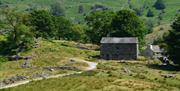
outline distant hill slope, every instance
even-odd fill
[[[165,24],[163,25],[157,26],[153,28],[153,32],[147,35],[146,34],[145,40],[146,38],[146,43],[148,44],[152,44],[154,42],[158,40],[163,39],[164,35],[168,34],[170,29],[171,31],[172,29],[169,24]]]
[[[49,6],[57,2],[61,2],[64,7],[65,7],[66,15],[70,20],[78,22],[83,20],[84,15],[85,15],[92,11],[90,10],[92,6],[97,5],[101,5],[108,8],[116,11],[122,9],[129,9],[129,6],[128,1],[131,3],[132,7],[135,8],[139,9],[143,7],[144,7],[142,13],[143,15],[141,16],[145,19],[147,18],[146,15],[148,10],[150,9],[154,12],[155,16],[156,17],[150,18],[153,22],[157,22],[157,18],[160,12],[161,11],[159,11],[152,7],[156,0],[4,0],[0,0],[1,2],[0,1],[1,6],[4,4],[8,5],[10,7],[16,7],[17,9],[25,11],[26,10],[29,8],[44,8],[49,9]],[[172,21],[175,15],[179,12],[180,8],[180,1],[178,0],[164,0],[167,8],[165,9],[165,13],[163,16],[162,24],[163,23],[169,23],[169,21]],[[79,12],[78,14],[78,9],[80,5],[82,5],[84,10],[84,12],[80,14]]]

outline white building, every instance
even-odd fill
[[[148,45],[146,49],[145,49],[143,54],[145,57],[152,58],[159,58],[163,56],[164,50],[162,49],[157,45]]]

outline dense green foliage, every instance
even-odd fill
[[[8,36],[7,37],[6,41],[1,41],[0,45],[2,49],[1,53],[4,54],[17,54],[17,53],[27,49],[31,48],[33,44],[33,34],[30,27],[23,24],[24,17],[23,13],[22,15],[19,13],[13,10],[10,10],[8,9],[3,12],[5,18],[3,19],[1,23],[3,26],[2,25],[1,29],[4,29],[8,31],[6,35],[4,36]]]
[[[7,36],[7,40],[3,41],[2,42],[0,46],[3,48],[2,54],[15,54],[24,50],[25,49],[30,49],[33,45],[33,39],[41,37],[47,39],[56,39],[61,40],[59,39],[67,40],[71,40],[83,42],[87,41],[88,39],[85,34],[85,26],[80,24],[74,24],[63,16],[59,16],[53,15],[49,12],[45,10],[34,10],[30,13],[24,14],[15,10],[8,9],[4,11],[4,15],[5,19],[3,20],[2,18],[0,26],[1,24],[1,29],[8,30],[6,31],[2,31],[2,34],[4,34],[4,36]]]
[[[51,32],[55,33],[55,37],[54,35],[55,39],[64,39],[69,40],[74,39],[70,36],[72,36],[74,32],[73,31],[72,29],[71,29],[73,25],[70,21],[63,17],[59,16],[52,16],[53,21],[53,25],[55,29],[55,30]]]
[[[114,12],[109,10],[104,10],[106,11],[99,11],[91,13],[90,15],[86,17],[86,22],[90,29],[87,31],[87,35],[89,36],[91,41],[94,43],[99,43],[102,37],[134,37],[138,37],[139,40],[141,45],[144,44],[144,37],[147,32],[141,19],[134,13],[128,10],[120,10],[119,12],[115,13]]]
[[[71,38],[71,40],[77,41],[85,43],[89,42],[88,36],[86,34],[87,26],[79,24],[76,24],[72,26],[72,33],[74,33],[70,36]]]
[[[54,26],[52,18],[50,14],[48,14],[50,13],[44,10],[38,10],[38,11],[36,10],[32,12],[30,16],[31,25],[34,26],[34,30],[36,34],[36,37],[42,37],[46,38],[53,37],[54,35],[55,30],[54,32]]]
[[[144,24],[141,19],[132,12],[127,10],[122,10],[118,12],[117,12],[116,16],[113,18],[112,22],[112,26],[114,30],[111,35],[111,36],[118,37],[138,37],[139,41],[139,42],[142,48],[142,44],[144,44],[144,37],[147,32],[145,28],[144,29]]]
[[[168,52],[170,56],[170,57],[174,63],[179,64],[180,66],[180,55],[179,57],[180,51],[180,17],[179,15],[172,25],[173,30],[170,31],[170,33],[166,39],[166,42],[168,46]]]
[[[36,32],[36,37],[40,37],[47,38],[56,39],[73,40],[78,40],[76,39],[81,37],[80,36],[79,31],[75,30],[73,30],[73,26],[72,22],[68,20],[64,17],[63,16],[51,15],[48,11],[42,10],[35,10],[37,11],[33,11],[30,16],[31,25],[34,27],[34,31]]]
[[[22,49],[27,49],[32,48],[33,44],[33,33],[32,33],[30,28],[27,26],[22,24],[20,25],[15,26],[15,31],[17,32],[12,32],[8,35],[7,39],[8,45],[13,52],[12,48],[13,49],[16,49],[14,50],[18,49],[20,53],[22,51],[24,50]],[[16,36],[15,38],[12,36]]]
[[[98,44],[103,36],[104,37],[110,36],[111,32],[112,32],[112,28],[111,23],[113,18],[115,14],[114,12],[109,10],[104,10],[106,11],[100,11],[94,12],[87,16],[85,20],[86,20],[88,27],[89,25],[89,30],[86,32],[89,37],[91,42],[96,43]]]
[[[176,32],[180,32],[180,16],[179,14],[174,22],[173,21],[172,27]]]

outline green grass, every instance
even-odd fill
[[[91,55],[96,55],[100,53],[98,51],[88,50],[77,48],[77,43],[69,41],[64,41],[54,40],[50,41],[44,40],[39,41],[39,47],[26,52],[21,55],[29,55],[33,57],[31,64],[34,66],[31,68],[23,69],[19,66],[23,64],[23,60],[17,61],[9,61],[4,60],[6,58],[0,58],[0,60],[3,60],[0,66],[0,79],[13,76],[18,75],[32,76],[30,75],[37,73],[44,72],[43,67],[50,66],[60,66],[69,63],[70,58],[76,58],[85,59],[90,61],[94,61],[99,63],[96,70],[84,72],[81,74],[73,75],[65,77],[53,79],[44,79],[40,81],[34,81],[27,84],[12,88],[4,89],[0,91],[53,91],[180,91],[180,71],[173,70],[178,68],[172,67],[162,67],[158,65],[161,64],[157,61],[150,60],[143,58],[139,58],[140,61],[131,61],[123,63],[116,62],[112,61],[108,61],[96,59],[95,58],[91,59],[87,58]],[[79,62],[70,66],[80,67],[85,67],[88,65],[83,63]],[[175,77],[171,78],[165,78],[161,75],[174,73]],[[56,71],[50,74],[55,74],[71,72],[73,71],[66,71]]]
[[[66,77],[54,79],[45,79],[41,81],[32,82],[28,84],[12,88],[1,90],[4,91],[40,91],[38,90],[47,91],[179,91],[180,89],[180,72],[176,71],[171,71],[160,69],[154,69],[149,66],[157,63],[155,62],[139,61],[141,62],[128,62],[124,63],[112,62],[99,62],[99,64],[97,70],[85,72],[81,74],[68,76]],[[162,74],[174,74],[177,76],[174,78],[165,78],[160,75]],[[131,74],[125,72],[124,69],[125,68],[131,71]]]
[[[24,69],[20,67],[24,62],[24,60],[14,61],[10,61],[4,62],[0,64],[0,77],[1,79],[18,75],[32,76],[30,75],[37,73],[44,72],[44,67],[50,66],[54,67],[67,65],[67,64],[70,66],[74,66],[81,69],[82,67],[86,67],[89,66],[85,63],[79,62],[75,62],[77,63],[73,64],[69,65],[71,58],[76,58],[87,59],[90,55],[94,55],[98,52],[91,50],[83,50],[72,46],[74,43],[74,46],[76,46],[75,42],[59,41],[50,41],[44,40],[39,42],[39,47],[37,48],[35,48],[22,54],[22,55],[27,56],[32,56],[33,58],[34,59],[30,60],[30,64],[33,67]],[[52,74],[61,73],[61,72],[57,71],[59,72],[54,73]],[[63,45],[66,44],[66,46]],[[67,72],[69,71],[64,71]],[[62,72],[64,72],[63,70]]]
[[[129,9],[128,4],[128,0],[97,0],[99,1],[95,0],[0,0],[3,1],[8,2],[10,7],[15,7],[19,10],[21,10],[23,11],[32,6],[33,7],[49,9],[50,5],[56,2],[61,2],[65,6],[66,16],[69,19],[76,22],[79,21],[83,21],[84,16],[82,15],[84,14],[78,14],[78,7],[79,5],[83,5],[85,10],[85,12],[87,15],[90,11],[90,7],[91,7],[96,4],[104,5],[105,6],[115,11],[122,9]],[[163,19],[162,23],[168,23],[174,19],[174,17],[177,13],[177,12],[180,8],[179,9],[180,4],[179,0],[164,0],[167,8],[165,10],[166,13],[165,14],[163,17]],[[155,14],[155,16],[154,18],[150,18],[148,19],[153,19],[154,23],[155,22],[157,21],[157,17],[160,12],[161,11],[156,10],[152,7],[154,3],[157,0],[132,0],[131,4],[132,2],[133,7],[138,8],[142,7],[145,3],[149,8],[144,10],[142,18],[143,17],[148,18],[146,17],[145,17],[148,10],[150,7],[150,9],[152,9]]]

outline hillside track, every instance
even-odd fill
[[[90,62],[82,59],[72,58],[74,60],[78,60],[76,61],[87,63],[89,66],[84,69],[84,71],[76,72],[69,73],[63,74],[52,75],[50,76],[45,77],[41,77],[29,80],[27,80],[16,82],[12,84],[4,86],[1,87],[0,85],[0,89],[12,88],[13,87],[19,86],[25,84],[27,84],[33,81],[37,81],[41,80],[46,79],[56,78],[63,77],[76,74],[81,74],[83,72],[92,70],[96,69],[98,63],[94,62]]]

